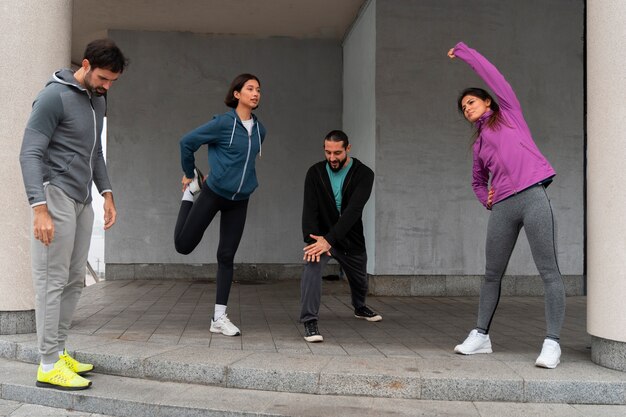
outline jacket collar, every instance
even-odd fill
[[[488,109],[475,123],[475,127],[479,130],[481,129],[483,125],[489,118],[493,113],[494,112],[490,109]]]

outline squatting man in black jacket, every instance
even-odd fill
[[[334,130],[326,135],[324,142],[325,160],[315,164],[308,170],[305,181],[302,223],[304,240],[308,244],[304,249],[305,264],[301,283],[301,310],[300,321],[304,324],[305,332],[304,339],[308,342],[322,342],[323,338],[318,329],[319,310],[321,299],[322,275],[323,269],[331,257],[335,258],[346,274],[350,287],[355,317],[374,322],[382,320],[381,316],[366,306],[365,301],[368,289],[367,258],[362,219],[362,211],[370,196],[373,187],[374,173],[370,168],[355,158],[349,156],[351,146],[345,133],[339,130]]]

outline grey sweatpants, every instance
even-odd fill
[[[547,325],[547,337],[559,340],[560,333],[564,318],[565,308],[565,293],[564,286],[557,262],[555,243],[554,221],[549,199],[543,185],[536,185],[495,204],[492,208],[488,224],[486,247],[486,273],[481,287],[477,325],[477,330],[488,333],[500,297],[501,281],[518,237],[520,229],[524,227],[534,261],[543,281],[545,296],[545,314]]]
[[[304,323],[311,320],[318,320],[321,301],[322,279],[323,270],[331,257],[326,255],[322,255],[319,262],[306,262],[302,276],[301,285],[301,308],[300,321]],[[332,257],[336,259],[345,273],[351,290],[351,300],[354,308],[359,308],[365,306],[366,297],[368,289],[367,264],[367,254],[353,255],[345,254],[332,248],[330,250]]]
[[[84,282],[94,216],[91,204],[81,204],[69,197],[60,189],[49,184],[45,189],[47,205],[55,228],[53,241],[47,247],[31,236],[32,269],[36,300],[36,319],[38,348],[43,363],[55,363],[58,359],[58,351],[64,350],[68,331],[71,325],[73,314],[81,294]]]

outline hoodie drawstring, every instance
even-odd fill
[[[262,155],[262,143],[260,135],[260,129],[258,125],[258,122],[256,122],[257,126],[257,132],[259,147],[259,157],[263,156]],[[232,143],[235,131],[237,119],[236,118],[234,119],[233,128],[231,133],[231,137],[229,143],[229,148],[232,144]]]
[[[230,140],[229,145],[229,149],[232,143],[235,131],[236,124],[237,120],[235,116]]]

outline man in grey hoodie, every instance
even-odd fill
[[[101,39],[92,42],[87,46],[79,69],[75,72],[66,69],[55,72],[33,103],[32,111],[25,130],[20,155],[20,162],[28,200],[33,210],[33,233],[31,245],[32,272],[36,298],[36,315],[38,347],[41,359],[37,375],[37,386],[67,390],[87,389],[92,382],[80,376],[92,370],[94,365],[78,362],[67,353],[65,346],[72,317],[83,287],[94,215],[91,205],[91,190],[93,181],[104,198],[104,229],[110,228],[116,222],[116,211],[100,140],[106,108],[105,94],[127,66],[127,60],[111,39]]]

